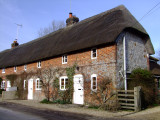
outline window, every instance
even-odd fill
[[[66,76],[62,76],[64,77],[60,77],[60,90],[66,90],[68,83],[68,77]]]
[[[17,71],[17,67],[15,66],[14,68],[14,72],[16,72]]]
[[[2,73],[5,73],[5,68],[3,68],[2,71]]]
[[[41,68],[41,61],[37,62],[37,67],[40,68]]]
[[[41,81],[38,77],[38,79],[36,79],[36,86],[35,84],[36,88],[34,89],[38,90],[41,90],[42,86]]]
[[[97,57],[97,49],[95,48],[91,50],[91,59],[96,59]]]
[[[27,68],[27,65],[24,65],[24,69],[26,72]]]
[[[96,89],[97,91],[97,75],[96,74],[92,74],[91,77],[91,90],[95,91]]]
[[[26,80],[24,80],[24,90],[26,87]]]
[[[160,89],[160,78],[158,78],[157,81],[158,89]]]
[[[9,81],[7,81],[7,87],[11,87],[11,82]]]
[[[1,84],[1,89],[5,89],[5,81],[2,81]]]
[[[62,64],[67,64],[67,55],[63,55],[62,58]]]

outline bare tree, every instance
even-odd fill
[[[41,82],[42,88],[42,92],[43,90],[44,94],[48,101],[50,101],[51,97],[55,97],[56,96],[54,92],[58,92],[53,88],[59,86],[59,82],[58,84],[56,84],[57,82],[57,78],[59,81],[58,77],[59,78],[61,74],[59,69],[58,68],[48,67],[47,68],[41,69],[40,68],[37,72],[38,79],[39,77]]]
[[[66,26],[64,22],[65,21],[58,21],[58,22],[53,20],[51,24],[47,27],[43,28],[40,28],[39,32],[38,30],[38,37],[41,37],[46,35],[50,33],[65,27]]]

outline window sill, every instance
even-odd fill
[[[34,89],[38,91],[43,90],[41,89]]]
[[[97,59],[97,57],[93,58],[90,59]]]

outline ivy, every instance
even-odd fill
[[[17,75],[15,74],[9,74],[11,75],[6,75],[6,78],[11,82],[11,86],[13,86],[15,81],[17,80]]]
[[[67,102],[71,102],[72,100],[74,88],[73,90],[73,77],[75,73],[75,71],[77,64],[74,64],[72,67],[66,68],[66,72],[68,79],[68,83],[66,87],[67,87],[67,89],[64,93],[65,95],[66,100],[67,98]]]

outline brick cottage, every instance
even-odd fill
[[[10,82],[6,79],[6,75],[15,74],[20,74],[25,71],[28,72],[51,67],[56,68],[60,68],[64,69],[73,66],[76,62],[76,68],[74,77],[73,81],[74,87],[73,99],[73,103],[78,104],[83,104],[88,103],[91,92],[97,90],[98,84],[101,78],[109,77],[112,81],[112,86],[114,90],[127,88],[127,83],[125,79],[126,74],[131,73],[132,69],[139,68],[149,69],[149,55],[155,54],[149,35],[142,26],[131,14],[123,5],[117,7],[107,11],[94,16],[88,18],[79,22],[79,19],[71,14],[70,12],[69,17],[66,21],[67,26],[64,28],[54,32],[45,36],[21,45],[18,45],[16,40],[12,45],[13,48],[0,52],[0,75],[3,79],[1,86],[3,88],[11,87]],[[28,90],[28,99],[41,100],[44,98],[39,78],[33,76],[32,78],[24,80],[25,83],[27,80]],[[68,81],[68,77],[64,71],[59,78],[59,90],[66,90],[66,85]],[[84,89],[88,83],[88,90]]]

